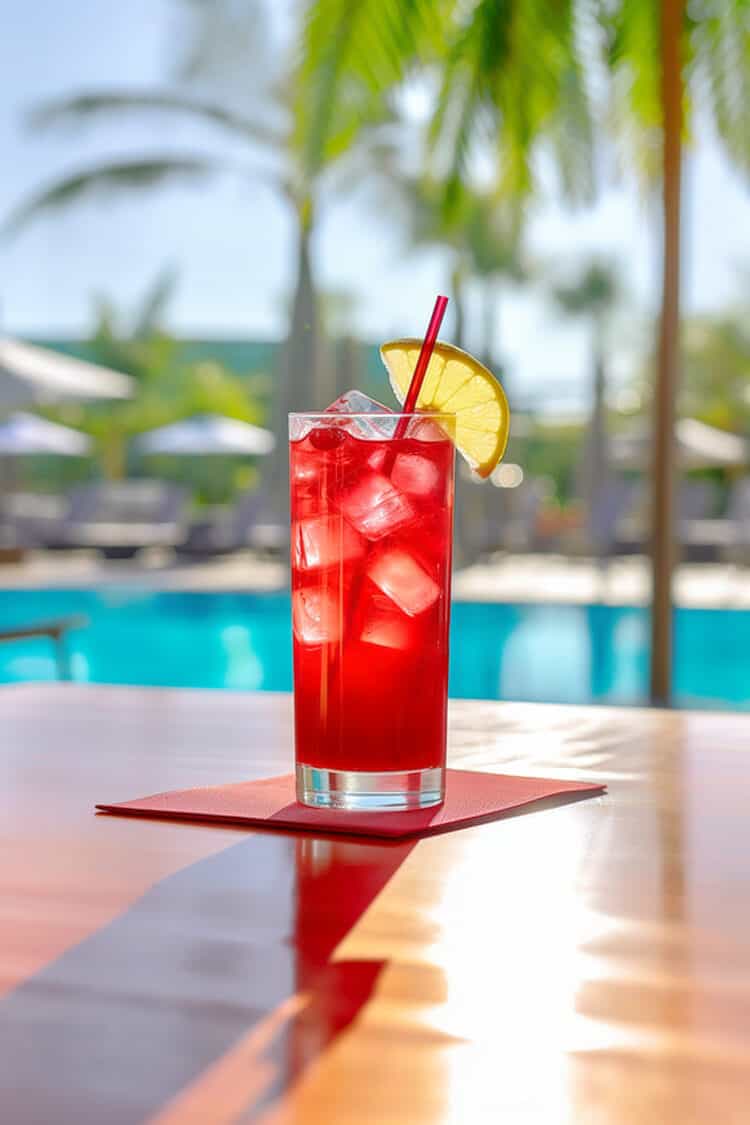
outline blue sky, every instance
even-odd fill
[[[191,334],[281,336],[291,272],[291,232],[285,208],[268,188],[227,178],[131,198],[85,203],[53,218],[41,220],[0,249],[0,326],[20,334],[85,334],[91,324],[93,295],[101,292],[127,308],[166,264],[176,265],[181,279],[169,316],[174,330]],[[23,123],[23,112],[39,100],[89,88],[147,85],[164,80],[177,23],[178,0],[64,0],[39,0],[5,7],[0,45],[0,145],[4,156],[0,190],[0,217],[31,190],[79,165],[109,156],[158,152],[166,142],[179,152],[211,145],[213,139],[182,124],[176,128],[129,123],[113,131],[66,132],[34,136]],[[327,205],[316,248],[317,265],[324,287],[353,294],[355,328],[372,340],[420,332],[436,293],[445,287],[446,261],[439,251],[412,252],[387,207],[338,200]],[[647,340],[644,324],[657,292],[657,242],[654,218],[631,184],[608,188],[593,211],[572,215],[552,203],[538,210],[529,227],[531,253],[544,260],[568,262],[594,250],[618,259],[630,297],[614,329],[612,344],[617,374],[624,379]],[[740,294],[740,268],[750,266],[750,244],[741,234],[750,230],[750,195],[705,132],[699,136],[686,170],[684,306],[689,310],[718,309]],[[523,395],[543,398],[559,386],[564,401],[577,401],[585,388],[586,338],[581,328],[561,322],[538,293],[502,292],[497,303],[497,346],[509,360],[513,384]],[[278,40],[289,31],[288,3],[275,0]],[[474,294],[469,325],[477,332],[480,306]]]

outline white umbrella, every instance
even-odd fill
[[[123,399],[132,396],[134,386],[132,378],[107,368],[49,350],[8,338],[0,338],[0,407],[6,408],[34,403],[53,402],[63,399],[89,400],[98,399]]]
[[[270,453],[276,443],[272,432],[253,425],[219,415],[205,414],[192,417],[148,432],[136,439],[135,447],[142,454],[198,455],[264,455]]]
[[[50,454],[66,456],[84,456],[90,451],[91,441],[86,435],[76,430],[50,422],[27,413],[17,412],[0,424],[0,456],[5,457]]]
[[[746,464],[750,458],[750,447],[746,439],[739,435],[715,428],[696,419],[682,419],[677,422],[676,429],[678,448],[685,450],[685,460],[693,459],[697,466],[740,466]]]
[[[743,466],[750,461],[750,445],[743,437],[708,425],[696,419],[679,419],[675,428],[677,460],[682,469]],[[643,468],[650,463],[652,444],[651,437],[642,430],[613,436],[609,448],[609,458],[612,464],[621,468]]]

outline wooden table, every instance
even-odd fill
[[[750,717],[464,702],[452,706],[451,759],[465,767],[606,781],[609,795],[417,842],[390,844],[92,815],[94,802],[286,771],[291,766],[290,699],[283,696],[54,685],[0,688],[0,1116],[4,1125],[299,1123],[378,1125],[435,1123],[745,1125],[750,1115]]]

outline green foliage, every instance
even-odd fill
[[[295,103],[296,141],[305,177],[314,178],[326,161],[341,153],[365,127],[390,115],[388,99],[393,89],[405,79],[415,61],[435,38],[434,16],[441,5],[429,0],[325,0],[308,6],[303,32],[303,51],[297,79],[297,95]]]
[[[552,145],[563,163],[562,181],[573,198],[585,199],[591,195],[591,117],[577,41],[573,0],[478,0],[472,5],[444,0],[380,0],[376,5],[362,0],[317,0],[309,5],[304,34],[300,97],[306,109],[300,116],[301,141],[307,167],[312,168],[334,133],[334,109],[361,88],[372,98],[386,100],[416,73],[438,73],[440,89],[431,131],[432,153],[440,180],[446,184],[445,202],[449,212],[459,204],[470,158],[478,143],[498,153],[498,181],[505,196],[516,199],[526,197],[536,185],[533,159],[545,142]]]
[[[750,430],[750,333],[747,306],[715,315],[704,314],[687,318],[683,324],[682,339],[682,381],[678,413],[684,417],[694,417],[718,428],[746,435]],[[641,401],[643,412],[648,410],[653,377],[653,360],[645,364],[634,380],[634,387]]]
[[[494,192],[481,191],[469,192],[464,189],[462,211],[460,220],[468,252],[469,268],[475,277],[487,280],[502,278],[518,283],[528,279],[528,271],[523,261],[520,229],[515,215],[511,215]]]
[[[552,153],[565,196],[577,204],[591,200],[594,190],[594,125],[620,145],[625,164],[652,184],[661,171],[661,4],[648,0],[459,0],[311,0],[304,31],[300,98],[306,108],[299,121],[306,163],[311,169],[331,141],[335,108],[362,89],[386,102],[416,74],[437,77],[439,92],[431,126],[432,154],[438,178],[445,183],[448,210],[456,205],[468,177],[468,168],[477,148],[496,154],[499,184],[505,196],[520,201],[538,189],[535,158],[542,150]],[[750,172],[750,11],[747,0],[691,0],[686,5],[681,51],[686,92],[684,108],[686,135],[691,131],[691,103],[701,102],[731,158],[742,169]]]
[[[476,278],[505,277],[514,281],[524,281],[526,272],[522,262],[520,228],[514,216],[493,191],[463,187],[457,208],[447,214],[443,205],[445,185],[428,177],[400,177],[396,184],[407,204],[411,239],[416,244],[438,244],[452,248],[458,256],[464,272]]]
[[[577,277],[571,280],[553,286],[553,296],[562,311],[571,316],[589,315],[597,319],[604,317],[614,308],[619,296],[618,272],[613,265],[600,260],[593,259],[583,264]]]
[[[122,402],[68,403],[47,412],[50,417],[88,433],[95,441],[95,458],[104,476],[115,478],[142,473],[145,465],[128,453],[131,439],[142,432],[200,413],[215,413],[254,423],[263,422],[263,412],[240,377],[215,360],[205,357],[191,358],[188,347],[160,328],[161,314],[173,288],[174,277],[167,272],[159,277],[131,318],[135,327],[128,329],[108,301],[99,300],[96,323],[87,351],[94,361],[129,374],[136,380],[137,390],[134,398]],[[246,463],[239,459],[210,459],[200,466],[188,458],[161,458],[152,466],[168,477],[196,486],[204,499],[229,499],[236,485],[248,477]]]
[[[689,318],[684,327],[683,342],[683,383],[680,405],[681,412],[718,427],[743,434],[750,432],[750,333],[747,310],[714,317],[705,316]]]
[[[562,183],[576,200],[590,198],[591,122],[575,31],[572,0],[550,4],[542,0],[479,0],[468,19],[460,19],[461,6],[454,11],[453,32],[446,54],[432,139],[450,154],[449,181],[454,193],[466,178],[468,161],[477,143],[494,145],[498,161],[498,181],[503,194],[512,199],[524,199],[537,188],[533,158],[551,139],[558,156],[566,151],[559,143],[564,132],[579,155],[575,165],[566,159]]]
[[[288,168],[271,172],[253,166],[250,160],[256,157],[259,146],[288,164],[290,155],[288,113],[282,99],[274,97],[265,89],[256,112],[236,107],[223,90],[216,96],[206,96],[194,89],[199,76],[202,55],[197,45],[189,61],[192,85],[189,89],[176,84],[167,88],[90,91],[40,104],[28,116],[28,123],[35,130],[73,126],[114,125],[122,118],[133,116],[164,123],[166,129],[170,119],[187,119],[212,128],[233,146],[223,153],[208,154],[201,152],[140,158],[116,158],[61,178],[24,201],[4,224],[7,231],[13,233],[41,214],[56,210],[96,193],[128,192],[159,187],[174,180],[192,180],[228,172],[244,178],[270,180],[275,188],[286,195],[294,178]],[[240,160],[234,157],[239,142]]]
[[[327,188],[337,190],[333,163],[355,171],[358,184],[376,178],[388,149],[388,137],[368,134],[367,144],[356,144],[364,127],[389,122],[393,116],[385,99],[375,98],[361,85],[336,101],[325,143],[310,164],[303,159],[297,120],[307,107],[304,98],[299,99],[286,62],[276,53],[258,0],[195,0],[190,6],[190,28],[182,40],[169,86],[150,89],[87,91],[39,108],[30,121],[37,128],[65,125],[115,124],[127,114],[165,125],[164,139],[169,142],[168,122],[187,119],[211,128],[227,147],[208,153],[203,149],[174,159],[167,150],[146,160],[119,159],[66,176],[23,203],[10,221],[15,230],[38,215],[69,204],[98,190],[112,191],[157,187],[171,179],[231,173],[245,182],[265,181],[283,199],[293,214],[297,241],[296,272],[288,337],[276,375],[274,425],[279,444],[267,467],[271,484],[278,489],[280,504],[289,492],[284,486],[286,409],[304,400],[307,383],[318,385],[318,324],[316,290],[309,250],[321,177],[328,171]],[[96,345],[108,354],[116,353],[124,370],[131,362],[139,371],[146,360],[131,349],[123,356],[123,341],[108,334],[103,323]],[[121,474],[124,465],[123,438],[116,453],[107,456],[108,472]],[[152,419],[161,409],[158,394],[153,404],[146,400],[138,406]],[[123,424],[130,433],[139,427],[128,407],[122,409]],[[260,144],[266,158],[262,169],[255,163]],[[220,398],[220,388],[212,384],[208,399]],[[113,451],[117,443],[110,433],[107,447]],[[164,379],[169,378],[170,364],[163,362]],[[149,347],[165,346],[154,338]],[[416,0],[404,0],[405,9]]]
[[[38,215],[63,208],[85,196],[103,192],[108,195],[115,191],[133,191],[152,188],[167,181],[199,179],[216,170],[216,161],[199,157],[175,157],[161,159],[147,159],[114,161],[81,170],[56,182],[33,195],[16,209],[3,224],[5,232],[14,232]]]
[[[731,159],[746,172],[750,172],[750,9],[746,0],[691,0],[686,4],[681,49],[683,63],[685,135],[689,137],[696,103],[711,120]],[[615,130],[623,142],[626,161],[638,170],[647,182],[653,182],[660,174],[662,112],[660,88],[661,4],[642,0],[619,0],[614,4],[599,0],[598,17],[606,33],[607,61],[613,78],[612,105]]]
[[[118,115],[127,116],[144,112],[149,114],[162,113],[201,121],[217,127],[242,141],[257,141],[271,145],[283,143],[283,137],[266,123],[228,105],[220,104],[181,90],[168,88],[163,90],[128,90],[84,93],[38,105],[28,116],[28,122],[35,130],[69,124],[83,124],[101,119],[105,124],[114,121]]]
[[[576,488],[575,475],[580,462],[584,433],[583,425],[571,423],[569,424],[547,425],[537,424],[523,443],[522,460],[524,471],[530,478],[548,478],[553,484],[552,496],[563,506],[574,497]]]
[[[691,38],[700,76],[709,92],[709,107],[716,129],[733,161],[746,173],[750,173],[750,9],[746,0],[697,0],[687,8],[691,18]]]
[[[360,84],[354,84],[335,104],[326,119],[329,129],[313,160],[306,161],[300,145],[301,123],[308,102],[275,60],[267,22],[260,17],[257,3],[244,8],[214,0],[193,7],[192,25],[174,85],[150,89],[92,90],[41,104],[28,115],[28,123],[36,130],[65,126],[114,125],[119,119],[134,116],[163,123],[182,118],[210,127],[232,145],[225,154],[191,153],[142,159],[116,159],[62,178],[25,201],[7,223],[8,230],[16,230],[38,215],[69,204],[94,192],[157,187],[169,180],[230,172],[244,179],[266,180],[292,205],[303,228],[309,229],[313,220],[315,182],[322,172],[344,155],[360,160],[362,146],[355,144],[364,128],[393,120],[388,104]],[[274,166],[264,170],[252,163],[260,148],[273,158]],[[253,56],[261,61],[248,80],[248,60]]]
[[[660,57],[660,4],[636,0],[619,0],[615,5],[600,4],[600,16],[607,38],[607,65],[612,76],[610,110],[614,136],[620,141],[625,163],[632,163],[646,182],[652,182],[661,171],[661,136],[662,114],[660,87],[661,62]]]
[[[450,293],[455,318],[453,340],[459,346],[464,347],[465,305],[465,285],[470,279],[482,286],[485,306],[482,358],[495,373],[502,377],[495,347],[497,290],[499,282],[508,281],[518,284],[529,279],[529,271],[524,261],[519,214],[493,191],[477,189],[464,185],[452,209],[445,208],[445,185],[428,177],[396,176],[393,183],[407,203],[411,240],[415,244],[439,244],[452,250]]]

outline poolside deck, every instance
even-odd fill
[[[176,563],[170,555],[155,550],[136,560],[123,562],[107,561],[90,552],[49,553],[32,551],[23,562],[0,565],[0,589],[71,588],[123,585],[136,585],[154,590],[201,591],[274,590],[284,588],[289,574],[283,563],[246,552],[199,562]],[[647,559],[641,556],[613,560],[602,568],[595,560],[554,555],[505,555],[493,558],[455,574],[454,595],[461,600],[590,604],[647,605],[650,586]],[[709,608],[750,608],[750,568],[733,565],[707,564],[683,564],[677,571],[674,596],[678,605]]]

